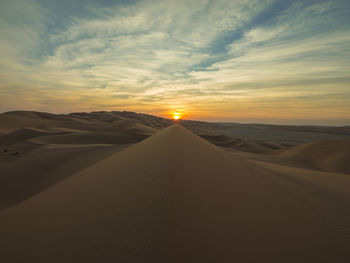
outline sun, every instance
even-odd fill
[[[172,115],[173,119],[176,120],[180,120],[182,116],[183,115],[179,112],[174,112]]]

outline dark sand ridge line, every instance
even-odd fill
[[[6,210],[0,214],[0,261],[7,262],[235,262],[347,262],[350,258],[348,249],[349,239],[347,235],[349,212],[321,190],[315,191],[302,181],[297,184],[286,179],[283,171],[272,171],[223,150],[199,138],[178,125],[174,125],[139,143],[69,178],[20,204]],[[350,188],[350,181],[345,179],[341,185],[335,185],[331,193],[344,203],[348,197],[337,193],[347,184]],[[336,220],[329,220],[328,213],[330,207]],[[286,168],[290,177],[296,176]]]

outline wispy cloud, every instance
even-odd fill
[[[281,0],[211,1],[155,1],[151,0],[135,1],[71,1],[15,0],[3,2],[0,14],[0,50],[2,58],[0,64],[0,111],[22,108],[60,112],[65,111],[126,109],[161,114],[172,108],[185,108],[193,118],[229,119],[261,117],[261,121],[288,118],[304,119],[306,113],[308,119],[333,118],[341,119],[343,123],[349,122],[350,110],[350,37],[349,2],[341,0],[285,1]],[[324,116],[318,112],[328,112]]]

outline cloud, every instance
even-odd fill
[[[349,64],[350,54],[349,21],[347,14],[350,8],[346,1],[315,0],[311,1],[252,0],[240,1],[155,1],[151,0],[135,1],[55,1],[5,1],[0,16],[0,33],[6,37],[0,39],[0,50],[2,57],[0,64],[0,112],[24,105],[28,108],[59,112],[63,111],[97,109],[116,109],[123,106],[130,110],[157,112],[153,108],[159,108],[158,115],[172,107],[181,107],[195,113],[193,117],[206,115],[228,118],[232,112],[241,112],[242,116],[258,114],[262,107],[273,116],[279,107],[288,105],[288,116],[299,111],[295,107],[309,109],[310,117],[326,103],[335,116],[341,112],[350,113],[350,109],[346,104],[349,100]],[[15,90],[16,100],[11,97]]]

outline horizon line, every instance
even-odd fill
[[[286,122],[282,123],[265,122],[249,121],[242,121],[242,122],[235,120],[227,120],[218,118],[218,120],[198,119],[183,118],[179,121],[195,121],[199,122],[231,124],[252,125],[260,125],[283,126],[299,126],[330,127],[350,127],[350,124],[334,124],[318,123],[313,124],[305,122],[301,122],[301,120],[295,119],[295,123],[291,122],[291,123]],[[9,113],[22,112],[44,113],[56,115],[67,115],[77,113],[86,113],[86,114],[102,112],[126,112],[138,114],[142,114],[161,118],[171,120],[173,119],[164,116],[151,114],[149,113],[135,111],[125,110],[104,110],[82,111],[75,111],[62,113],[58,113],[48,111],[30,110],[11,110],[9,111],[0,112],[0,115]],[[248,119],[254,119],[252,118],[245,118]],[[300,121],[300,123],[296,122]]]

